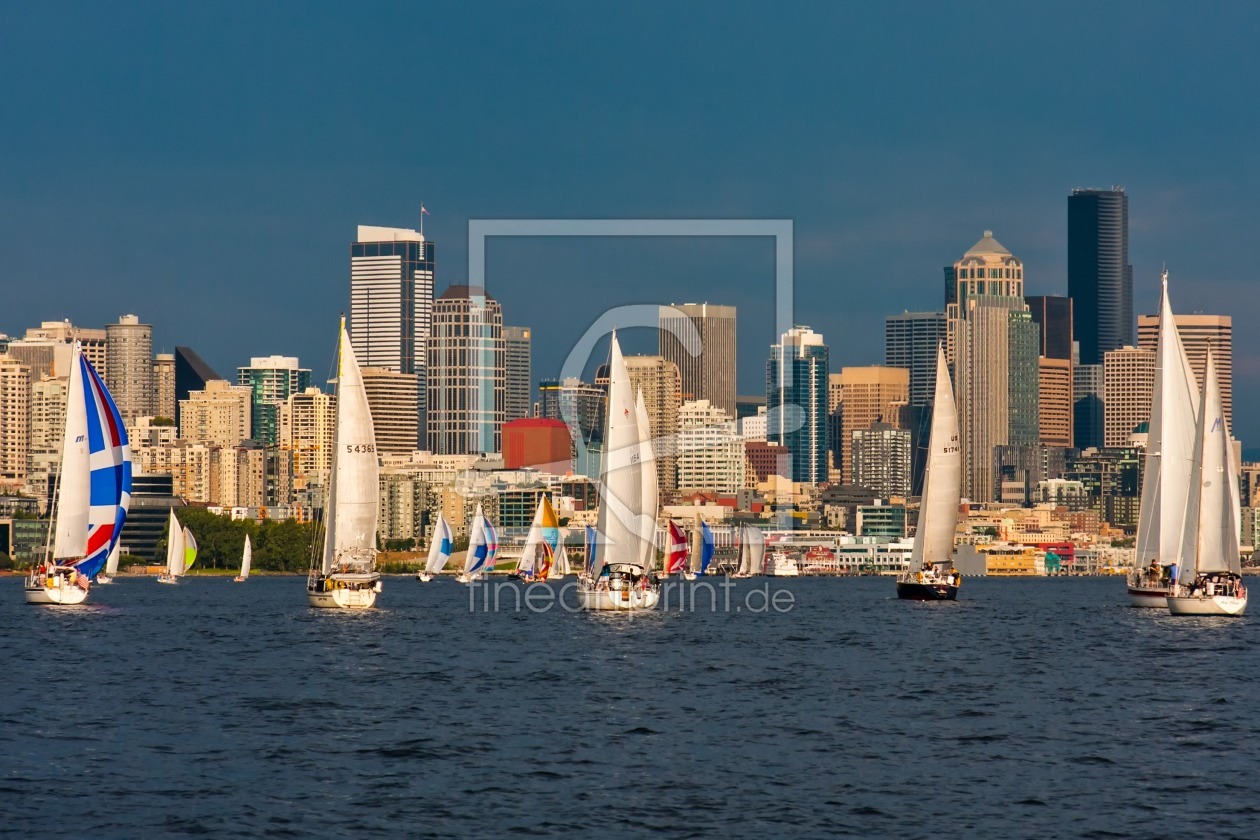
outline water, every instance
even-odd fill
[[[65,609],[27,607],[13,577],[0,579],[0,629],[6,642],[0,735],[0,834],[107,838],[207,833],[221,836],[386,837],[543,835],[693,837],[897,836],[1078,837],[1260,836],[1260,801],[1253,792],[1260,711],[1260,633],[1254,620],[1180,618],[1124,607],[1120,579],[968,580],[956,605],[898,602],[889,579],[803,579],[768,583],[795,595],[791,611],[749,612],[745,597],[767,580],[742,581],[731,602],[740,612],[658,613],[633,617],[563,612],[469,612],[467,590],[447,579],[426,585],[388,577],[378,610],[360,613],[309,610],[300,578],[192,579],[175,588],[133,578],[93,590],[89,607]]]

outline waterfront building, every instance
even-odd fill
[[[419,376],[375,367],[361,367],[361,375],[373,423],[377,450],[380,454],[407,454],[417,449],[419,442]]]
[[[204,389],[190,392],[188,398],[180,401],[179,439],[223,447],[232,447],[251,437],[253,390],[248,386],[238,386],[224,380],[213,380],[206,383]]]
[[[531,413],[532,397],[531,358],[531,328],[503,326],[503,333],[505,356],[505,422],[529,417]]]
[[[432,326],[428,349],[427,449],[436,454],[474,454],[501,452],[501,429],[505,415],[506,366],[501,307],[482,287],[457,285],[449,287],[433,304]]]
[[[653,453],[657,467],[658,484],[663,501],[669,502],[677,489],[676,452],[682,389],[679,369],[677,365],[661,356],[632,355],[624,358],[633,394],[642,393],[647,410]]]
[[[905,537],[907,522],[905,504],[884,504],[878,498],[873,505],[858,505],[856,509],[856,536],[861,537],[870,537],[882,540],[898,540]]]
[[[768,442],[785,446],[790,456],[790,478],[795,483],[815,484],[825,481],[828,474],[827,405],[828,397],[829,349],[820,334],[805,326],[797,326],[784,333],[777,344],[772,345],[767,367],[767,406],[770,419],[767,435]]]
[[[1127,196],[1122,188],[1114,187],[1109,190],[1074,189],[1068,199],[1068,296],[1073,300],[1075,337],[1080,345],[1080,363],[1089,365],[1102,364],[1106,352],[1134,345],[1133,277],[1129,257]]]
[[[137,315],[128,314],[120,317],[117,323],[106,326],[106,372],[103,377],[124,423],[130,423],[139,417],[153,414],[153,378],[152,325],[141,324]]]
[[[839,455],[838,464],[842,483],[862,483],[855,480],[853,462],[853,437],[857,431],[871,429],[873,424],[882,422],[894,427],[899,427],[903,408],[910,400],[910,370],[902,367],[866,366],[862,367],[845,367],[829,376],[829,413],[838,419],[838,439],[833,441],[833,450]]]
[[[159,353],[154,356],[152,367],[152,382],[153,386],[152,403],[152,409],[154,416],[171,419],[173,422],[177,413],[175,375],[175,354]]]
[[[1202,393],[1202,379],[1206,364],[1207,351],[1210,345],[1218,376],[1223,410],[1229,429],[1234,429],[1232,409],[1232,316],[1224,315],[1186,314],[1173,317],[1188,359],[1194,372],[1198,390]],[[1158,315],[1143,315],[1138,318],[1138,346],[1154,351],[1157,345],[1158,331]]]
[[[237,384],[250,388],[252,392],[251,421],[252,428],[251,439],[275,446],[279,440],[279,407],[285,403],[290,395],[301,392],[311,385],[311,370],[302,368],[297,357],[272,355],[265,357],[251,357],[250,365],[237,368]]]
[[[676,365],[679,369],[683,401],[709,400],[710,405],[723,411],[731,418],[736,418],[737,309],[733,306],[704,303],[686,303],[660,307],[658,317],[658,354]]]
[[[1154,387],[1156,352],[1152,349],[1128,347],[1109,351],[1104,356],[1104,447],[1113,448],[1126,446],[1132,433],[1138,425],[1149,421]]]
[[[726,495],[733,495],[745,486],[745,447],[734,420],[726,411],[707,400],[695,400],[682,403],[679,412],[679,426],[677,455],[678,487],[685,491],[708,491]]]

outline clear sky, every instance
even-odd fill
[[[1251,324],[1260,296],[1256,283],[1260,3],[1169,3],[317,3],[18,3],[0,1],[0,328],[12,335],[49,318],[98,327],[129,311],[155,326],[155,349],[191,345],[225,376],[253,355],[297,355],[320,376],[329,369],[338,311],[348,308],[349,245],[357,224],[415,226],[421,200],[430,209],[425,233],[436,242],[438,290],[464,279],[467,219],[491,217],[769,217],[795,220],[797,320],[825,333],[834,365],[881,363],[884,315],[942,306],[942,270],[988,230],[1025,262],[1028,294],[1066,294],[1066,196],[1074,186],[1124,186],[1129,194],[1136,311],[1155,311],[1160,263],[1170,266],[1174,308],[1235,316],[1235,426],[1249,448],[1260,444],[1260,342]],[[769,240],[550,240],[494,240],[486,275],[509,323],[535,328],[534,378],[554,375],[576,335],[609,303],[709,301],[740,306],[740,392],[762,392],[771,321],[772,246]],[[631,349],[654,347],[640,334]]]

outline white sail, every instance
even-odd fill
[[[1195,432],[1191,480],[1189,488],[1182,535],[1183,569],[1192,565],[1197,574],[1226,573],[1241,574],[1238,492],[1238,471],[1235,466],[1227,419],[1224,414],[1214,358],[1209,346],[1205,368],[1202,395]]]
[[[247,579],[250,573],[252,557],[252,545],[248,533],[245,538],[243,549],[241,568],[239,576],[243,579]]]
[[[563,577],[571,574],[572,570],[565,545],[565,532],[561,531],[556,548],[554,560],[552,577]]]
[[[71,357],[69,383],[67,389],[66,422],[63,440],[56,499],[56,523],[53,555],[54,559],[82,558],[86,554],[89,525],[90,475],[86,386],[80,361],[81,349],[76,341]]]
[[[645,497],[639,463],[641,457],[638,416],[629,376],[615,333],[611,340],[605,435],[606,448],[601,463],[600,501],[597,529],[599,538],[595,561],[592,565],[592,575],[597,578],[605,565],[618,564],[641,567],[645,553],[639,533],[639,520]]]
[[[430,543],[430,547],[425,569],[427,574],[438,574],[445,566],[448,560],[452,539],[451,530],[443,514],[439,512],[438,519],[434,527]]]
[[[1163,567],[1177,563],[1182,549],[1182,533],[1191,479],[1196,420],[1199,413],[1199,394],[1194,384],[1194,377],[1174,320],[1167,288],[1168,272],[1163,272],[1154,384],[1149,422],[1135,554],[1136,565],[1145,568],[1155,559]]]
[[[167,554],[166,567],[169,574],[176,577],[183,574],[184,570],[185,544],[184,531],[171,508],[168,521]]]
[[[473,521],[469,535],[469,541],[463,572],[470,575],[478,565],[483,562],[484,552],[480,558],[478,552],[487,549],[487,541],[484,526],[485,519],[482,505],[479,503],[474,514]],[[484,568],[477,571],[486,571]]]
[[[762,573],[765,547],[764,535],[760,529],[747,525],[743,525],[740,530],[741,538],[739,549],[739,561],[737,573],[743,575],[753,575]]]
[[[544,502],[541,498],[536,508],[535,516],[528,532],[521,556],[517,564],[516,571],[523,574],[535,572],[536,561],[539,550],[544,541],[543,534],[543,526]]]
[[[121,543],[115,542],[108,557],[106,565],[105,574],[110,577],[116,576],[118,571],[121,547]]]
[[[639,521],[639,535],[643,550],[642,564],[644,569],[651,569],[655,564],[655,541],[659,503],[659,484],[649,418],[641,389],[636,397],[636,418],[639,438],[642,503]]]
[[[184,548],[184,554],[183,563],[180,574],[183,574],[191,568],[195,561],[198,550],[198,545],[193,533],[189,528],[185,527],[183,532]]]
[[[379,501],[378,466],[372,418],[359,366],[343,322],[340,334],[339,363],[337,382],[337,411],[329,494],[326,505],[326,528],[322,563],[323,573],[330,574],[335,562],[351,561],[374,568]]]
[[[917,530],[914,541],[910,567],[912,571],[920,569],[925,561],[932,564],[950,563],[953,555],[954,539],[961,493],[961,454],[957,411],[950,377],[943,346],[938,345],[935,391],[928,447],[928,457]]]

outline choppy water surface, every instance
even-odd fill
[[[748,611],[747,591],[766,580],[741,582],[728,612],[661,612],[633,617],[564,612],[470,612],[467,590],[453,582],[387,578],[379,609],[361,614],[308,610],[301,578],[193,579],[175,588],[133,578],[93,590],[89,607],[64,609],[25,607],[19,578],[0,579],[0,625],[6,645],[0,712],[0,833],[27,836],[133,837],[200,833],[288,837],[399,837],[570,833],[591,836],[898,836],[1081,837],[1260,836],[1259,635],[1255,619],[1183,619],[1125,607],[1120,579],[968,580],[957,605],[898,602],[889,579],[805,579],[770,583],[796,596],[790,612]]]

